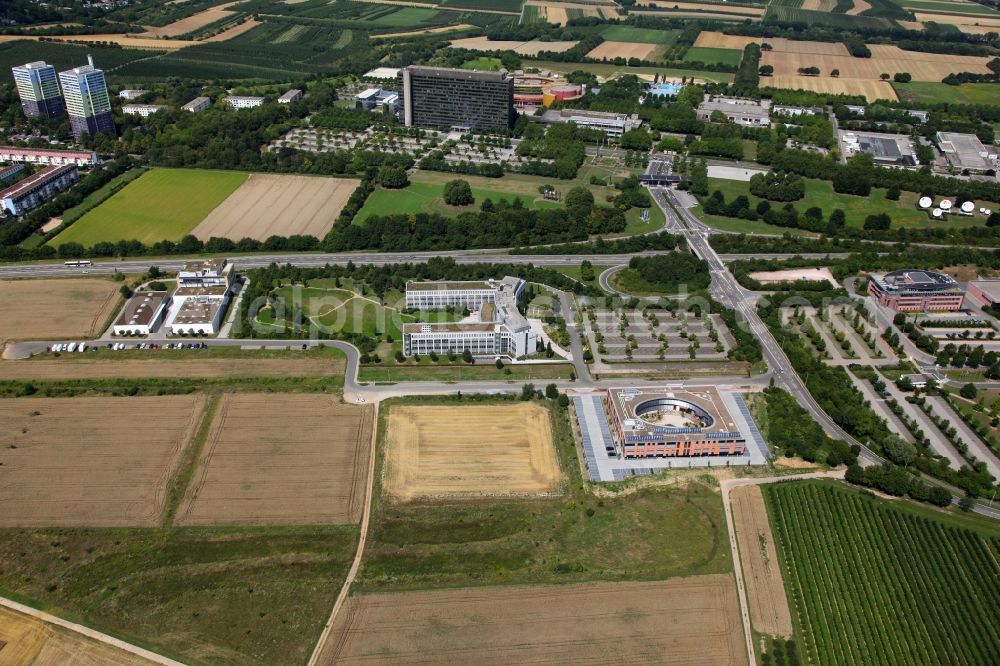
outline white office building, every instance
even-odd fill
[[[125,100],[130,101],[134,100],[148,92],[147,90],[137,89],[123,89],[118,94],[119,98]]]
[[[155,113],[161,111],[169,110],[167,105],[144,104],[126,104],[121,107],[124,115],[137,115],[146,118]]]
[[[192,113],[196,113],[208,109],[211,104],[211,99],[206,96],[200,96],[181,106],[182,110]]]
[[[239,110],[259,107],[263,105],[265,98],[263,97],[249,96],[228,96],[223,99],[231,108]]]
[[[235,279],[234,267],[223,258],[187,263],[183,269],[178,272],[176,289],[173,294],[173,303],[167,316],[166,330],[173,335],[213,335],[219,332],[223,319],[232,296]]]
[[[451,323],[428,323],[408,324],[404,326],[404,354],[408,356],[433,353],[442,354],[459,354],[467,350],[475,356],[498,356],[521,357],[534,353],[538,338],[528,321],[518,310],[518,302],[523,296],[526,283],[519,278],[509,276],[500,281],[492,280],[480,282],[409,282],[406,288],[406,307],[424,310],[451,308],[466,308],[478,311],[478,321]]]

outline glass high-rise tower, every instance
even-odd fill
[[[51,118],[61,115],[65,107],[58,83],[55,68],[43,61],[36,61],[13,67],[12,72],[24,112],[29,117],[45,116]]]
[[[88,58],[89,64],[59,73],[59,78],[72,131],[78,141],[85,132],[92,136],[99,132],[104,132],[112,136],[116,135],[109,96],[103,70],[94,67],[92,59]]]

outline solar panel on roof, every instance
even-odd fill
[[[921,271],[916,271],[907,274],[907,277],[910,282],[916,284],[925,284],[933,282],[932,278],[925,272]]]

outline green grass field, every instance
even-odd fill
[[[954,86],[938,82],[913,82],[905,84],[893,83],[893,87],[902,101],[912,101],[922,103],[937,103],[1000,104],[1000,83],[968,83]]]
[[[966,226],[982,226],[985,222],[983,217],[965,217],[954,215],[943,221],[931,220],[928,215],[916,208],[918,194],[911,192],[902,192],[899,201],[886,200],[884,189],[873,189],[870,197],[864,197],[835,193],[829,181],[807,179],[805,197],[793,203],[802,215],[809,207],[818,206],[824,211],[824,218],[829,217],[833,210],[839,208],[844,210],[848,226],[860,228],[868,215],[883,213],[890,214],[893,227],[920,227],[924,228]],[[749,194],[749,183],[739,181],[709,178],[709,192],[722,191],[728,203],[740,195],[747,195],[753,209],[761,199]],[[781,229],[759,222],[749,222],[776,234]],[[700,207],[694,210],[702,217],[716,217],[702,215]],[[981,206],[994,207],[992,203],[982,202]],[[772,202],[772,206],[785,204]]]
[[[1000,652],[1000,626],[995,621],[996,600],[1000,597],[1000,530],[995,523],[918,507],[902,500],[889,502],[838,484],[817,482],[764,485],[764,491],[804,664],[926,664],[939,663],[991,664]]]
[[[483,56],[464,62],[461,66],[462,69],[486,71],[498,71],[502,66],[501,60],[498,58]]]
[[[135,239],[147,244],[163,240],[177,241],[190,232],[217,206],[238,188],[248,177],[247,173],[237,172],[158,168],[149,171],[125,187],[50,241],[53,246],[75,241],[87,247],[96,243]]]
[[[422,24],[428,22],[437,16],[437,10],[419,7],[402,7],[397,11],[393,12],[368,21],[374,25],[381,27],[402,28],[417,28]]]
[[[671,577],[732,571],[721,499],[711,488],[701,485],[648,488],[615,497],[596,497],[583,482],[567,412],[548,402],[552,413],[552,428],[562,469],[567,478],[564,496],[531,500],[495,499],[457,503],[405,505],[392,504],[383,497],[381,486],[383,455],[377,457],[375,496],[364,562],[360,572],[357,591],[420,589],[468,585],[566,583],[599,580],[660,580]],[[401,398],[382,403],[379,413],[379,445],[384,448],[386,416],[394,404],[446,404],[460,410],[463,403],[453,397]]]
[[[423,179],[424,173],[415,175],[410,185],[403,190],[389,190],[379,187],[370,196],[353,221],[357,224],[362,224],[371,215],[380,216],[405,213],[437,213],[450,216],[469,211],[477,211],[482,201],[487,198],[497,202],[503,199],[510,201],[519,196],[526,208],[559,208],[560,204],[542,199],[538,193],[536,184],[534,192],[521,191],[504,188],[506,178],[498,179],[488,179],[464,176],[459,174],[445,174],[447,179]],[[453,179],[461,179],[469,181],[475,200],[474,204],[467,206],[456,207],[445,204],[443,198],[444,183]]]
[[[616,25],[607,27],[600,32],[605,41],[625,42],[651,44],[665,45],[669,46],[675,44],[681,31],[676,29],[672,30],[664,30],[645,28],[640,28],[629,26]]]
[[[700,62],[706,64],[721,64],[725,65],[738,66],[743,52],[735,49],[731,49],[704,47],[692,47],[688,49],[683,58],[684,62]]]
[[[257,664],[306,663],[351,563],[358,538],[358,527],[313,526],[297,528],[47,529],[0,529],[0,593],[174,657],[186,663],[226,663]]]

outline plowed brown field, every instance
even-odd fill
[[[755,630],[766,634],[791,637],[793,629],[791,617],[766,507],[759,486],[736,487],[730,493],[735,531],[739,548],[741,564],[746,583],[751,620]]]
[[[178,513],[178,524],[189,525],[229,524],[345,524],[359,522],[362,513],[371,438],[373,408],[340,404],[336,398],[324,395],[236,394],[223,397],[195,477]]]
[[[192,232],[198,239],[207,240],[211,237],[238,238],[246,237],[264,240],[271,236],[311,235],[321,239],[329,231],[344,205],[359,184],[358,180],[293,175],[259,174],[250,175],[244,183],[209,214]]]
[[[352,596],[339,614],[319,663],[328,664],[507,664],[702,664],[716,666],[747,664],[734,581],[730,575],[708,575],[648,583],[614,583],[480,588]]]
[[[41,620],[0,606],[0,644],[6,643],[0,651],[0,665],[7,666],[139,666],[153,663],[141,657],[93,640],[64,628],[51,625]]]
[[[515,405],[473,405],[457,407],[433,406],[393,406],[387,418],[387,438],[383,476],[384,489],[392,497],[401,501],[410,501],[420,498],[471,498],[492,496],[548,494],[558,489],[561,475],[554,447],[548,411],[538,405],[520,403]]]
[[[118,285],[110,280],[80,278],[64,279],[0,280],[0,303],[3,307],[0,323],[0,347],[7,341],[27,338],[38,339],[54,338],[91,337],[97,334],[119,301]]]
[[[0,527],[57,526],[157,526],[165,504],[166,486],[198,424],[205,404],[202,396],[173,396],[165,397],[0,399],[0,455],[4,481],[0,486]]]

